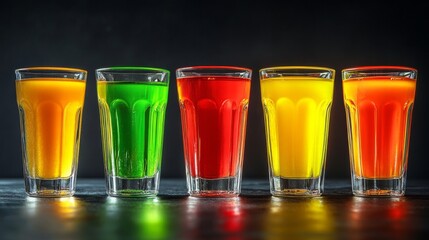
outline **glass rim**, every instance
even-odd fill
[[[211,69],[216,70],[232,70],[237,72],[244,71],[248,72],[252,72],[252,69],[248,68],[235,66],[221,65],[199,65],[197,66],[191,66],[178,68],[177,67],[176,72],[180,71],[184,72],[182,71],[201,70],[207,70]]]
[[[260,73],[264,71],[275,70],[314,70],[329,71],[335,73],[336,71],[335,69],[331,68],[316,66],[307,66],[297,65],[295,66],[276,66],[263,68],[259,70]]]
[[[417,72],[417,69],[409,67],[403,66],[385,65],[375,65],[373,66],[363,66],[347,68],[343,69],[342,72],[350,72],[354,71],[355,72],[374,71],[390,70],[405,71],[410,71]]]
[[[135,73],[142,74],[159,73],[163,73],[170,74],[170,71],[166,69],[154,67],[138,66],[114,66],[110,67],[107,67],[99,68],[94,71],[99,72],[103,72],[122,73]]]
[[[31,67],[19,68],[15,70],[15,73],[25,72],[26,71],[30,72],[35,71],[41,71],[46,72],[50,71],[65,72],[71,72],[82,73],[87,74],[87,71],[83,69],[66,67],[56,67],[44,66],[40,66],[38,67]]]

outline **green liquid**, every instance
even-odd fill
[[[99,102],[103,148],[106,171],[108,175],[124,178],[138,178],[151,177],[159,172],[161,164],[165,115],[168,96],[168,85],[164,83],[141,83],[119,82],[98,82],[97,87]]]

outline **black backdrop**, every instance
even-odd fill
[[[429,77],[429,63],[427,59],[429,38],[428,8],[409,1],[399,2],[395,1],[383,2],[344,1],[338,2],[284,1],[280,4],[268,1],[173,1],[57,1],[17,1],[3,2],[0,11],[0,92],[0,99],[3,109],[0,119],[0,177],[22,177],[22,166],[18,114],[15,97],[14,72],[16,68],[35,66],[61,66],[83,68],[89,71],[83,122],[78,177],[104,177],[103,168],[100,131],[94,73],[95,68],[111,66],[151,66],[169,69],[172,73],[166,124],[162,177],[185,177],[180,120],[174,71],[179,67],[195,65],[232,65],[252,68],[253,72],[243,177],[247,178],[268,176],[258,73],[259,68],[281,65],[317,65],[337,69],[334,99],[332,110],[326,173],[326,179],[350,177],[345,117],[343,104],[340,72],[342,68],[366,65],[403,65],[417,68],[419,72],[411,138],[408,178],[428,178],[427,170],[429,163],[425,154],[428,134],[427,96]]]

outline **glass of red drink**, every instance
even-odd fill
[[[344,101],[346,110],[348,131],[353,194],[359,196],[402,196],[405,192],[407,163],[412,112],[414,103],[417,74],[417,70],[409,67],[383,66],[370,66],[345,69],[342,72]]]
[[[184,153],[188,191],[191,196],[198,197],[236,197],[240,192],[241,176],[244,152],[247,115],[252,71],[246,68],[225,66],[197,66],[177,69],[176,73],[179,102],[181,113]]]

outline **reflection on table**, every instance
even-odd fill
[[[408,226],[408,222],[413,222],[418,225],[420,221],[418,217],[410,215],[410,210],[409,212],[410,204],[406,198],[361,198],[355,197],[349,203],[349,208],[350,210],[347,219],[347,221],[350,225],[352,231],[355,232],[353,239],[362,239],[371,237],[376,231],[382,239],[415,239],[413,232],[413,226]],[[376,221],[372,220],[374,219],[379,219]]]
[[[280,198],[272,197],[267,190],[269,185],[264,181],[250,182],[241,197],[229,199],[190,198],[184,189],[174,181],[163,181],[169,190],[155,198],[115,198],[106,196],[104,182],[100,180],[87,181],[81,184],[87,191],[78,191],[75,197],[63,198],[38,198],[26,197],[22,182],[18,180],[0,181],[0,239],[157,239],[200,239],[204,240],[217,239],[237,240],[248,239],[382,239],[412,239],[429,234],[429,192],[426,183],[410,189],[409,194],[401,198],[367,198],[353,197],[350,193],[350,188],[345,184],[338,184],[335,189],[329,191],[329,183],[327,193],[321,197],[313,198]]]
[[[270,206],[265,217],[264,226],[265,224],[265,232],[269,233],[270,239],[283,239],[287,236],[293,239],[315,238],[320,239],[337,239],[336,232],[335,220],[329,205],[325,202],[323,198],[288,198],[284,199],[272,197]]]

